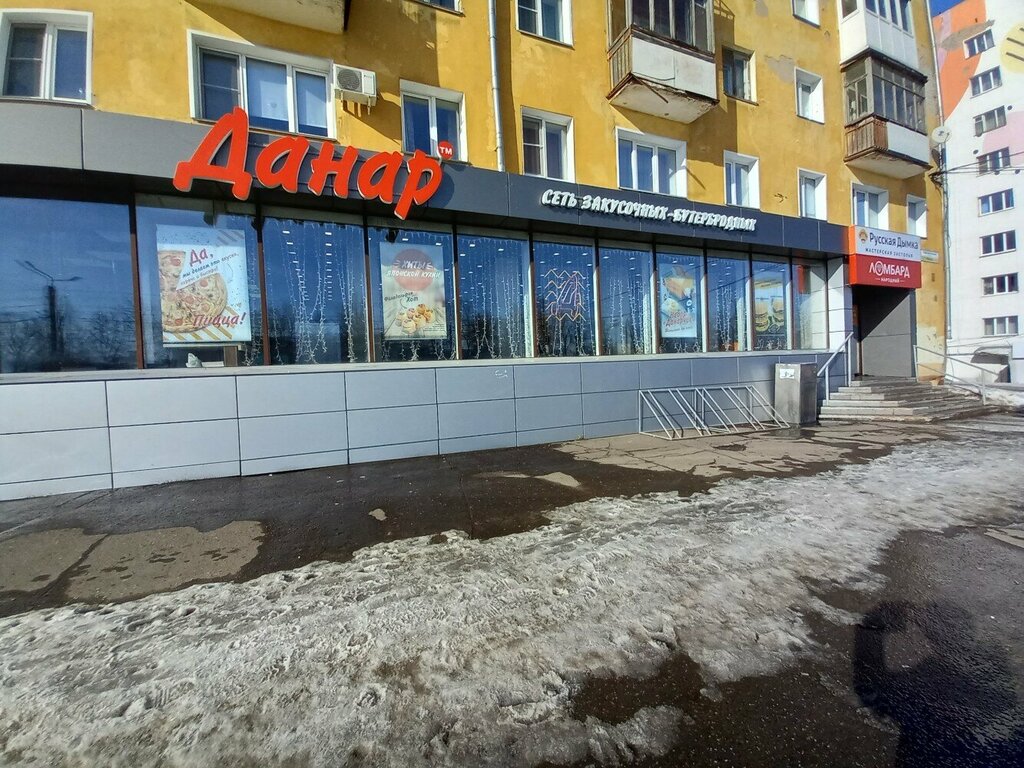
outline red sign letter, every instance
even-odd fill
[[[429,200],[438,189],[442,178],[442,170],[440,164],[435,160],[418,149],[408,161],[409,174],[395,209],[396,217],[405,220],[412,203],[422,204]],[[420,183],[424,176],[428,177],[422,185]]]
[[[400,152],[383,152],[367,159],[360,170],[357,181],[358,189],[363,198],[368,199],[378,198],[385,203],[393,203],[397,175],[402,165],[403,157]],[[380,177],[374,181],[375,175]]]
[[[333,184],[334,194],[338,197],[345,198],[348,194],[348,187],[351,173],[358,156],[358,151],[353,147],[346,147],[340,160],[335,158],[333,144],[329,142],[324,142],[321,147],[319,155],[312,161],[312,172],[308,187],[313,194],[322,195],[328,177],[334,176]]]
[[[291,136],[277,139],[263,149],[257,159],[255,167],[256,177],[263,186],[270,188],[279,186],[285,190],[294,193],[298,191],[298,179],[302,163],[309,149],[309,141],[302,137]],[[275,167],[283,157],[284,161],[279,169]]]
[[[239,107],[235,107],[232,112],[221,117],[204,138],[189,161],[178,162],[173,179],[173,186],[181,192],[189,192],[195,178],[232,183],[232,194],[237,198],[243,200],[248,198],[251,189],[252,177],[245,169],[247,151],[248,115]],[[213,165],[215,157],[226,141],[230,141],[227,165]]]

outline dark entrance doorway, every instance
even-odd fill
[[[858,373],[862,376],[910,377],[914,375],[913,366],[913,346],[916,333],[914,324],[915,310],[914,290],[909,289],[856,285],[852,289],[855,339],[858,347]]]

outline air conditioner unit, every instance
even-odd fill
[[[342,65],[334,65],[334,79],[335,87],[340,93],[342,99],[372,106],[376,104],[377,96],[376,76],[375,72]]]

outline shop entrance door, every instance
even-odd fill
[[[914,291],[907,289],[861,285],[853,285],[852,290],[855,339],[857,343],[858,373],[862,376],[913,377],[913,347],[915,336],[915,318]]]

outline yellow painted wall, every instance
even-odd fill
[[[502,74],[506,169],[518,173],[522,167],[520,109],[525,106],[573,117],[577,182],[616,187],[616,126],[687,141],[688,196],[695,201],[724,203],[723,151],[730,150],[760,158],[760,201],[764,211],[793,216],[798,215],[797,168],[827,173],[828,220],[845,226],[851,222],[851,182],[861,182],[890,191],[889,228],[905,232],[907,194],[926,197],[929,207],[928,237],[923,247],[941,252],[941,201],[925,174],[903,181],[851,169],[844,164],[843,82],[839,67],[837,2],[821,0],[819,28],[796,19],[787,0],[726,0],[716,3],[716,41],[721,95],[721,46],[750,50],[754,53],[756,105],[723,96],[717,107],[690,125],[620,109],[608,103],[607,20],[604,0],[573,0],[573,44],[569,47],[517,31],[514,0],[499,0],[498,37]],[[194,30],[373,70],[378,76],[379,101],[372,109],[337,102],[339,142],[374,149],[397,149],[401,145],[400,78],[465,93],[469,162],[480,167],[496,168],[495,135],[491,96],[486,0],[463,0],[464,13],[452,13],[412,0],[354,0],[348,33],[332,34],[277,22],[201,0],[46,0],[45,7],[92,11],[94,15],[93,102],[96,109],[185,121],[190,119],[187,30]],[[923,342],[945,336],[942,265],[925,265],[925,288],[918,301]],[[795,116],[794,66],[824,77],[826,121],[824,126]],[[925,3],[912,3],[922,68],[930,73],[929,94],[935,94]],[[928,130],[939,122],[934,95],[929,96]],[[24,0],[0,0],[0,8],[32,5]]]

